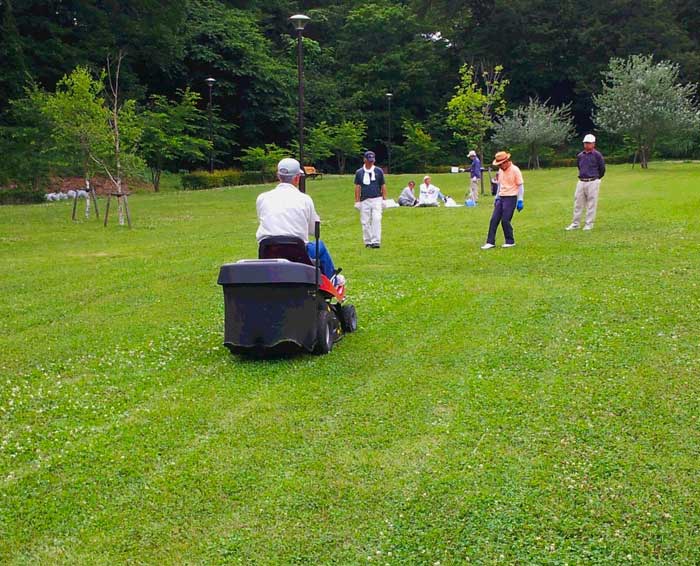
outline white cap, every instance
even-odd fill
[[[277,169],[277,173],[281,175],[287,176],[294,177],[298,175],[304,175],[299,162],[295,159],[291,158],[286,158],[281,160],[278,164]]]
[[[584,137],[583,142],[584,143],[594,143],[597,141],[596,140],[595,136],[591,134],[588,134]]]
[[[474,156],[476,156],[476,152],[474,150],[470,150],[468,154],[468,158],[469,156],[470,158]]]

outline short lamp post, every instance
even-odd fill
[[[394,94],[390,92],[386,92],[386,96],[388,107],[388,141],[387,145],[388,163],[388,168],[389,174],[391,171],[391,159],[392,137],[392,133],[391,106],[393,95]]]
[[[289,18],[293,25],[297,33],[297,56],[298,78],[298,114],[299,130],[298,134],[299,148],[299,162],[303,171],[304,163],[304,97],[303,62],[303,31],[310,19],[307,15],[297,14]],[[302,175],[299,185],[299,189],[302,193],[306,193],[305,181],[305,177]]]
[[[212,95],[213,87],[216,81],[214,78],[209,77],[204,81],[207,83],[209,91],[208,109],[209,135],[210,146],[209,167],[209,172],[212,173],[214,168],[214,160],[213,137],[213,120],[212,113],[213,109],[212,102]]]

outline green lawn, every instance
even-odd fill
[[[219,264],[256,254],[254,200],[261,187],[133,196],[133,231],[93,221],[71,223],[69,203],[0,208],[0,564],[377,564],[700,564],[700,165],[654,163],[649,171],[612,166],[604,182],[595,231],[568,233],[575,177],[572,169],[526,172],[526,209],[514,218],[517,248],[482,252],[492,200],[487,196],[476,209],[398,209],[385,212],[382,250],[364,249],[349,176],[310,182],[310,192],[324,221],[324,239],[349,279],[349,296],[358,309],[360,330],[341,341],[329,356],[259,361],[239,360],[222,347],[223,299],[216,281]],[[434,183],[462,201],[467,177],[435,174]],[[394,199],[408,177],[388,177]]]

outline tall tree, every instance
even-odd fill
[[[666,61],[655,63],[652,55],[634,55],[626,59],[611,58],[609,69],[603,74],[603,90],[594,99],[596,107],[594,117],[596,123],[602,130],[615,134],[629,137],[635,144],[642,168],[647,168],[656,142],[666,136],[672,136],[676,139],[692,136],[700,121],[700,111],[695,100],[697,85],[691,83],[681,84],[679,65]]]
[[[531,99],[527,105],[516,108],[511,114],[504,117],[494,127],[493,142],[502,147],[513,147],[520,146],[526,148],[528,155],[528,167],[540,168],[540,154],[543,147],[556,147],[562,145],[574,135],[574,129],[571,116],[570,104],[558,107],[548,106],[547,101],[543,103],[536,99]]]
[[[18,31],[11,0],[2,0],[1,8],[2,12],[0,27],[0,108],[4,107],[9,100],[20,97],[23,92],[27,72],[21,39]]]
[[[36,84],[30,84],[26,89],[23,97],[10,101],[5,117],[6,124],[0,128],[0,154],[4,157],[0,162],[0,185],[28,185],[37,190],[47,184],[52,173],[59,169],[62,161],[51,135],[53,124],[44,111],[47,101],[47,93],[38,88]]]
[[[396,159],[401,170],[414,172],[427,170],[428,166],[434,164],[437,157],[440,151],[439,145],[426,130],[423,124],[405,119],[402,125],[403,132],[404,143],[400,145],[395,146],[396,154]]]
[[[86,67],[77,67],[74,71],[62,78],[57,84],[55,93],[47,96],[43,111],[52,124],[52,129],[46,134],[51,136],[64,159],[64,167],[74,172],[79,172],[85,180],[86,187],[89,188],[90,179],[99,168],[98,161],[110,152],[110,143],[109,114],[104,95],[104,75],[95,78]]]
[[[359,157],[362,149],[362,145],[366,134],[366,123],[361,120],[356,121],[346,121],[338,125],[333,128],[332,143],[332,149],[337,159],[339,173],[344,175],[348,157],[355,155]]]
[[[473,65],[464,64],[460,70],[460,81],[456,89],[456,93],[447,105],[448,115],[447,122],[452,127],[455,137],[464,141],[471,147],[482,153],[485,137],[494,128],[497,119],[504,115],[506,108],[506,102],[504,92],[509,81],[502,76],[503,69],[500,65],[490,69],[484,68],[478,76]]]
[[[404,117],[423,122],[432,115],[441,113],[449,97],[452,84],[438,77],[450,76],[456,68],[450,56],[448,43],[432,26],[431,22],[420,20],[408,4],[400,2],[378,2],[360,3],[350,9],[335,36],[334,44],[337,60],[336,83],[342,96],[342,117],[336,116],[335,123],[342,119],[363,120],[367,123],[367,142],[374,150],[383,151],[387,140],[388,107],[385,94],[393,92],[392,111],[398,123]]]
[[[215,0],[189,0],[187,8],[186,44],[184,64],[187,69],[192,88],[197,89],[209,75],[215,79],[214,96],[226,120],[239,126],[237,130],[238,143],[242,146],[254,146],[262,142],[288,142],[295,119],[293,97],[296,82],[294,70],[274,56],[271,42],[263,35],[252,12],[231,8]]]
[[[139,153],[145,160],[150,170],[154,192],[159,192],[162,171],[167,168],[173,169],[179,160],[200,161],[205,158],[212,145],[204,136],[204,116],[197,106],[200,96],[188,88],[178,92],[179,100],[171,101],[161,95],[152,95],[148,108],[139,116],[143,122],[143,131],[139,145]]]

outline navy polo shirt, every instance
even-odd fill
[[[365,185],[363,181],[364,179],[365,171],[364,167],[362,167],[356,171],[354,183],[362,188],[361,189],[360,199],[361,201],[371,198],[381,197],[382,195],[381,187],[385,184],[384,174],[381,168],[375,166],[374,173],[375,171],[375,181],[370,180],[370,185]]]

